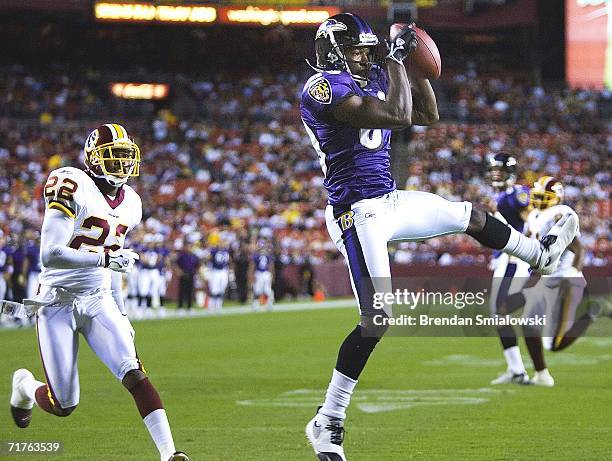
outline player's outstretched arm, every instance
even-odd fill
[[[79,251],[67,246],[72,236],[74,228],[74,219],[65,214],[64,212],[56,209],[47,209],[44,217],[41,234],[41,258],[43,265],[50,268],[67,269],[73,268],[104,267],[104,253],[88,253]]]
[[[339,120],[358,128],[381,129],[401,129],[412,125],[413,102],[410,82],[403,61],[417,46],[416,32],[410,26],[405,26],[396,34],[389,46],[389,53],[386,58],[386,63],[389,82],[388,90],[384,101],[370,97],[350,96],[334,109],[334,116]]]

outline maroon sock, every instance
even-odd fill
[[[150,413],[158,409],[163,409],[163,405],[159,396],[159,395],[154,387],[150,382],[148,378],[145,378],[137,383],[136,385],[129,390],[133,397],[142,418],[146,417]]]
[[[593,318],[587,313],[584,313],[563,336],[561,340],[558,344],[553,344],[552,350],[555,352],[560,351],[566,348],[575,342],[577,339],[585,334],[588,328],[593,322]]]
[[[47,385],[42,385],[36,389],[35,393],[35,397],[36,403],[38,407],[47,412],[55,415],[54,406],[50,398],[50,394],[49,389]]]
[[[540,371],[547,368],[545,362],[542,341],[541,337],[535,336],[530,337],[526,336],[525,339],[526,344],[535,369],[536,371]]]

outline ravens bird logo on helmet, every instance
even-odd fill
[[[316,33],[315,38],[316,65],[311,65],[317,72],[347,71],[363,87],[367,82],[369,73],[375,63],[375,49],[379,43],[379,39],[368,23],[356,15],[348,13],[341,13],[330,17],[320,25]],[[357,60],[351,57],[351,49],[358,49],[366,55],[365,60]]]

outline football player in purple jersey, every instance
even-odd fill
[[[33,298],[38,291],[40,270],[40,248],[38,242],[38,237],[35,232],[28,230],[26,233],[25,256],[22,272],[26,281],[26,297]]]
[[[530,197],[529,187],[516,184],[517,174],[517,162],[515,157],[504,153],[497,153],[488,158],[488,177],[495,192],[493,210],[495,217],[507,223],[519,232],[523,233],[529,211]],[[494,272],[490,294],[490,309],[493,316],[510,314],[512,309],[508,302],[509,296],[521,292],[529,278],[529,264],[515,257],[502,252],[495,251],[493,263]],[[511,383],[520,384],[531,384],[524,365],[518,344],[516,331],[511,325],[497,327],[508,369],[490,383],[494,385]]]
[[[252,273],[253,287],[253,300],[252,309],[257,312],[262,306],[262,299],[266,298],[264,307],[269,310],[271,309],[274,301],[273,281],[274,277],[274,261],[270,247],[268,243],[261,241],[257,245],[252,257],[253,269]]]
[[[221,238],[218,244],[212,247],[209,254],[208,263],[209,267],[208,286],[210,300],[208,305],[211,312],[219,312],[221,311],[225,294],[229,281],[229,270],[231,259],[230,251],[226,242]]]
[[[373,54],[380,40],[364,20],[353,14],[343,13],[331,17],[321,24],[315,35],[316,72],[304,85],[301,102],[301,117],[325,175],[324,184],[328,194],[326,221],[331,238],[347,260],[353,288],[360,310],[360,322],[347,336],[340,347],[335,368],[322,406],[306,428],[306,434],[319,460],[346,461],[343,446],[345,412],[358,379],[370,355],[387,328],[374,323],[374,315],[391,315],[389,308],[375,309],[372,293],[391,291],[389,259],[386,244],[391,240],[423,240],[442,235],[465,232],[489,248],[501,250],[528,262],[537,271],[550,274],[558,264],[561,253],[573,238],[578,226],[577,216],[569,214],[562,217],[542,240],[528,239],[515,229],[483,211],[475,209],[470,202],[450,202],[436,195],[417,191],[398,191],[391,175],[389,158],[391,130],[407,128],[413,124],[428,125],[438,121],[438,113],[435,95],[428,80],[416,77],[404,64],[404,60],[417,46],[416,33],[411,25],[394,28],[383,65],[375,64]]]
[[[8,297],[10,276],[12,272],[12,248],[7,243],[7,239],[0,228],[0,299],[4,299]]]

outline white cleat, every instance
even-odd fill
[[[561,255],[574,238],[578,230],[578,218],[576,214],[572,212],[565,215],[555,223],[548,233],[540,240],[542,251],[540,258],[537,265],[534,270],[544,275],[551,275],[557,268]]]
[[[555,383],[554,379],[547,369],[545,369],[540,371],[536,371],[533,378],[533,384],[538,386],[549,387],[553,387]]]
[[[526,372],[516,374],[508,370],[489,383],[492,385],[511,384],[528,385],[533,384]]]
[[[344,437],[343,419],[333,418],[317,413],[313,419],[307,424],[305,430],[308,440],[312,446],[319,461],[347,461],[344,452],[342,445]]]
[[[34,377],[31,372],[25,369],[19,369],[14,372],[12,382],[12,391],[10,401],[10,406],[11,414],[16,425],[21,428],[27,427],[31,423],[32,409],[34,405],[34,401],[27,396],[24,389],[24,383],[30,380],[34,381]]]

